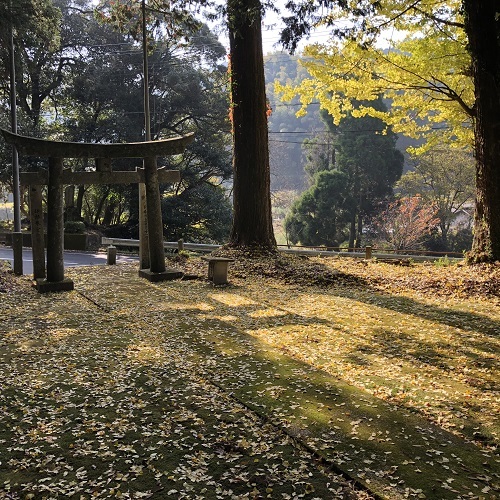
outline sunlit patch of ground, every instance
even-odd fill
[[[498,305],[499,273],[495,266],[472,268],[421,266],[399,267],[388,264],[326,259],[239,259],[229,267],[230,285],[217,288],[204,279],[207,264],[193,258],[172,263],[201,279],[153,284],[140,279],[134,266],[70,269],[76,292],[38,295],[27,280],[0,271],[1,304],[0,347],[0,493],[9,498],[69,497],[182,498],[364,498],[368,496],[343,474],[388,498],[494,498],[498,493],[499,388],[500,316]]]

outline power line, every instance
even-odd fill
[[[288,107],[303,106],[303,104],[301,103],[278,103],[280,104],[275,104],[274,107]],[[304,106],[317,105],[322,104],[318,101],[314,101],[307,104]]]
[[[312,134],[331,133],[327,130],[321,130],[317,131],[313,130],[314,131],[270,131],[267,133],[272,134]]]
[[[272,139],[270,139],[269,142],[272,143],[291,144],[305,145],[303,141],[284,141]],[[327,145],[332,146],[332,144],[330,143],[322,143],[316,142],[318,143],[311,143],[307,145],[316,146],[320,146]]]

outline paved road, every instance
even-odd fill
[[[64,252],[64,261],[65,267],[72,267],[92,265],[105,265],[107,257],[105,253],[70,252]],[[33,273],[33,266],[31,248],[23,248],[23,274],[28,275]],[[8,260],[13,266],[13,252],[10,247],[2,246],[0,244],[0,260]],[[138,261],[138,257],[131,255],[123,255],[117,254],[117,263],[133,262]]]

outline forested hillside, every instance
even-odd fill
[[[284,84],[288,82],[297,84],[308,75],[299,62],[300,56],[289,54],[285,52],[277,52],[265,57],[266,92],[271,112],[269,119],[269,139],[271,170],[271,187],[273,191],[288,190],[303,190],[306,185],[306,178],[304,170],[305,158],[302,148],[302,144],[305,139],[311,139],[319,135],[327,129],[320,117],[318,104],[311,104],[308,108],[308,114],[300,118],[295,115],[300,106],[298,98],[289,103],[283,103],[275,94],[274,87],[276,79]]]

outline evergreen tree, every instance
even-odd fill
[[[348,225],[355,200],[351,196],[349,187],[350,179],[346,173],[334,170],[327,170],[316,173],[314,184],[301,195],[299,199],[295,202],[285,220],[285,227],[288,240],[294,244],[299,242],[304,245],[317,246],[338,247],[346,238],[348,234]]]
[[[375,213],[381,201],[391,196],[394,184],[402,175],[404,160],[403,154],[396,148],[397,137],[380,119],[369,116],[353,117],[354,111],[341,121],[336,127],[328,114],[329,125],[336,134],[336,148],[335,159],[337,168],[348,175],[350,182],[350,192],[354,202],[351,213],[348,248],[360,247],[363,231],[363,221]],[[373,101],[370,105],[384,112],[386,107],[380,97],[375,104]],[[364,103],[358,103],[354,109],[361,107]]]
[[[364,220],[376,213],[381,201],[392,196],[392,187],[402,174],[403,164],[403,154],[395,148],[396,137],[379,119],[367,116],[356,118],[351,113],[336,126],[329,115],[325,113],[323,117],[330,130],[329,141],[320,135],[321,144],[309,141],[306,148],[312,144],[316,146],[309,155],[306,167],[312,185],[295,204],[287,221],[287,227],[291,241],[305,242],[304,237],[311,244],[324,244],[324,235],[337,244],[347,240],[349,249],[361,246]],[[384,103],[379,99],[377,106],[383,110]]]
[[[229,235],[232,218],[232,208],[226,192],[221,186],[217,186],[207,183],[200,183],[182,191],[178,196],[167,196],[162,199],[162,208],[164,224],[164,233],[167,240],[176,241],[181,238],[187,241],[205,243],[225,243]]]

